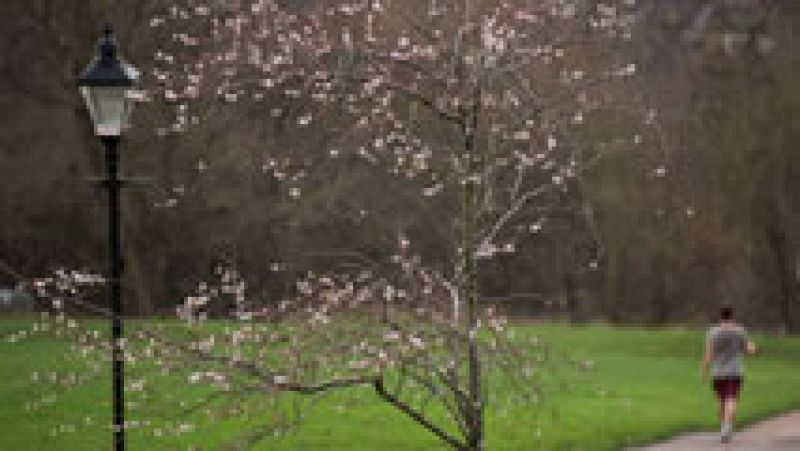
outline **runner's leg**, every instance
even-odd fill
[[[737,405],[737,397],[728,397],[725,401],[724,416],[723,421],[730,423],[728,424],[733,424],[735,417],[735,413]]]

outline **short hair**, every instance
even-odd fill
[[[731,320],[733,317],[733,307],[731,306],[723,306],[720,311],[720,318],[723,320]]]

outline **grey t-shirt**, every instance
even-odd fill
[[[716,378],[721,377],[743,377],[743,369],[742,356],[746,349],[747,343],[747,336],[743,327],[739,325],[715,325],[710,328],[707,334],[706,343],[713,350],[712,369],[712,376]]]

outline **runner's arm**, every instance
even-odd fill
[[[709,368],[710,364],[713,359],[713,348],[711,344],[711,340],[707,338],[705,345],[705,349],[704,356],[701,363],[701,371],[703,376],[706,377],[709,375]]]
[[[742,329],[744,349],[742,351],[749,355],[753,355],[758,352],[758,348],[754,342],[749,337],[749,335],[743,327]]]
[[[759,350],[756,344],[752,341],[748,339],[746,341],[746,349],[747,354],[751,355],[755,355],[758,351]]]

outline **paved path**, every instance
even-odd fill
[[[718,433],[694,433],[681,435],[669,441],[640,449],[646,451],[703,451],[707,450],[756,451],[800,451],[800,410],[758,423],[734,433],[731,443],[725,445],[721,445]]]

